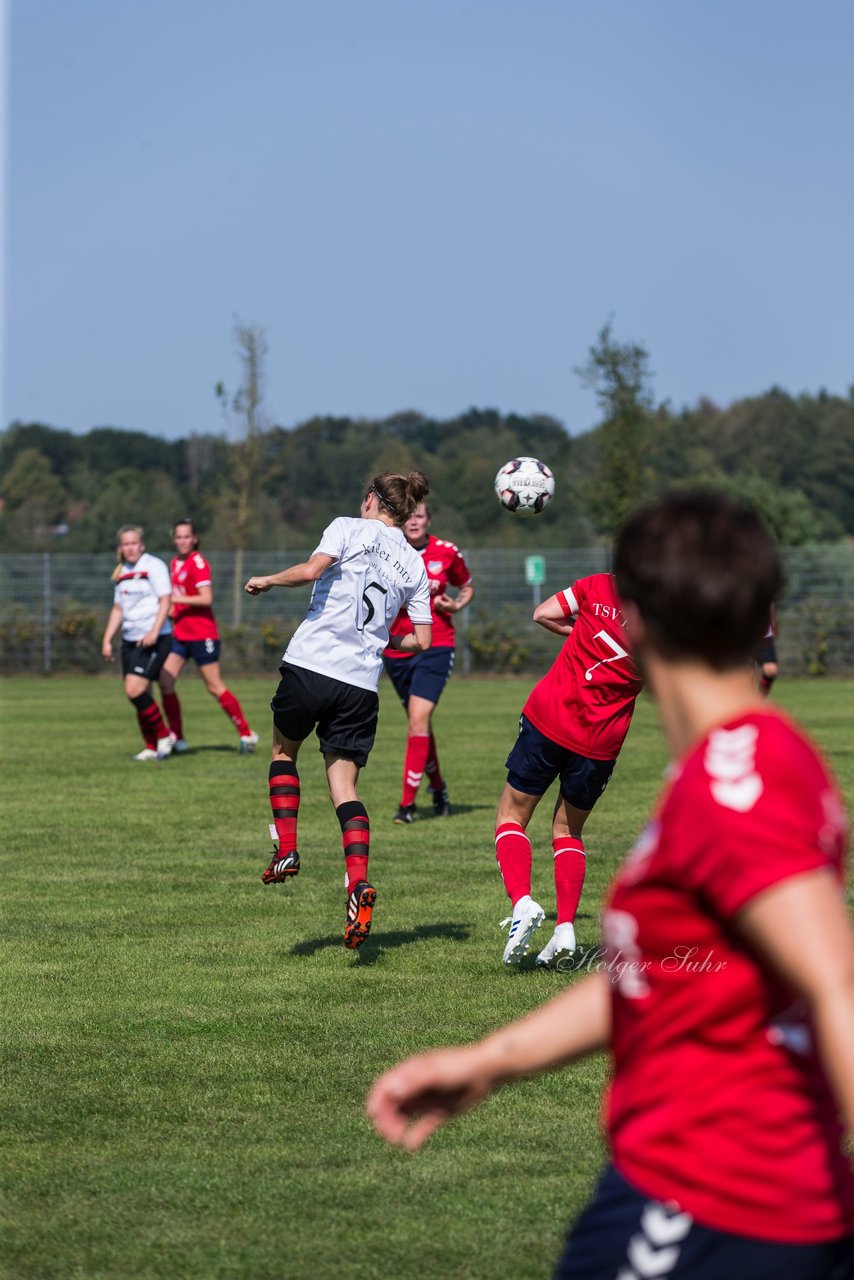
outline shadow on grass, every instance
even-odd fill
[[[187,756],[193,756],[211,752],[225,752],[234,755],[242,754],[233,745],[221,744],[209,744],[195,747],[191,747],[185,752],[173,752],[168,759],[180,759]]]
[[[454,942],[464,942],[470,937],[471,925],[447,922],[417,926],[411,930],[379,931],[371,934],[355,954],[361,964],[371,964],[379,960],[381,950],[397,948],[415,943],[439,939]],[[293,946],[289,951],[292,956],[311,956],[325,948],[342,948],[342,938],[340,932],[306,940]]]

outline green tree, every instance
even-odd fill
[[[604,418],[597,432],[597,447],[592,476],[584,489],[590,511],[602,531],[610,535],[624,515],[646,497],[653,486],[653,478],[646,463],[653,399],[649,384],[651,376],[646,348],[639,344],[617,342],[613,335],[611,319],[600,330],[596,343],[590,348],[587,363],[575,370],[584,383],[593,389]]]
[[[54,472],[48,458],[36,448],[26,447],[16,454],[0,484],[0,488],[4,501],[3,542],[7,549],[27,551],[40,550],[53,544],[54,528],[64,517],[69,499],[63,485]]]

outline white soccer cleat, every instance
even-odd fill
[[[534,933],[544,922],[544,909],[527,894],[517,902],[512,915],[501,922],[501,927],[510,926],[508,941],[503,952],[503,964],[518,964],[528,952],[531,939]]]
[[[577,943],[573,923],[564,923],[557,925],[549,941],[536,958],[536,965],[540,967],[548,967],[556,963],[559,959],[572,957],[577,947]]]
[[[259,736],[255,731],[250,731],[249,735],[242,735],[239,740],[239,752],[242,754],[248,754],[254,752],[255,747],[259,741]]]
[[[147,761],[157,761],[159,757],[158,756],[157,751],[151,748],[145,748],[141,751],[132,757],[133,760],[142,762]]]
[[[172,738],[168,736],[161,739],[157,740],[155,756],[158,761],[164,760],[171,755],[173,748]]]

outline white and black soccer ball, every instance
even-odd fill
[[[555,490],[554,475],[548,466],[537,458],[523,456],[512,459],[500,468],[495,479],[495,492],[504,509],[519,515],[532,515],[541,513],[551,501]]]

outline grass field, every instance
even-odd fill
[[[379,891],[373,934],[357,954],[340,947],[344,901],[339,829],[326,796],[319,754],[307,746],[302,758],[301,873],[294,886],[263,888],[258,877],[269,859],[266,752],[241,758],[232,727],[192,676],[181,683],[191,754],[155,766],[130,763],[139,735],[117,678],[10,679],[2,682],[4,1031],[1,1276],[6,1280],[126,1277],[262,1280],[463,1280],[549,1277],[567,1223],[587,1196],[603,1156],[597,1122],[602,1060],[508,1089],[444,1131],[414,1158],[383,1146],[364,1117],[362,1100],[373,1077],[400,1056],[447,1040],[468,1040],[540,1002],[572,976],[502,967],[499,921],[507,912],[491,846],[494,810],[528,680],[452,681],[435,721],[455,814],[402,828],[394,825],[404,733],[403,713],[384,688],[379,738],[360,787],[373,822],[371,877]],[[590,869],[578,928],[582,944],[596,944],[599,901],[616,863],[638,830],[658,787],[665,755],[651,706],[643,698],[617,772],[586,830]],[[854,796],[850,715],[854,682],[780,682],[774,698],[801,718],[828,753],[850,801]],[[536,896],[554,905],[545,805],[533,824]],[[271,680],[231,682],[255,726],[267,734]]]

